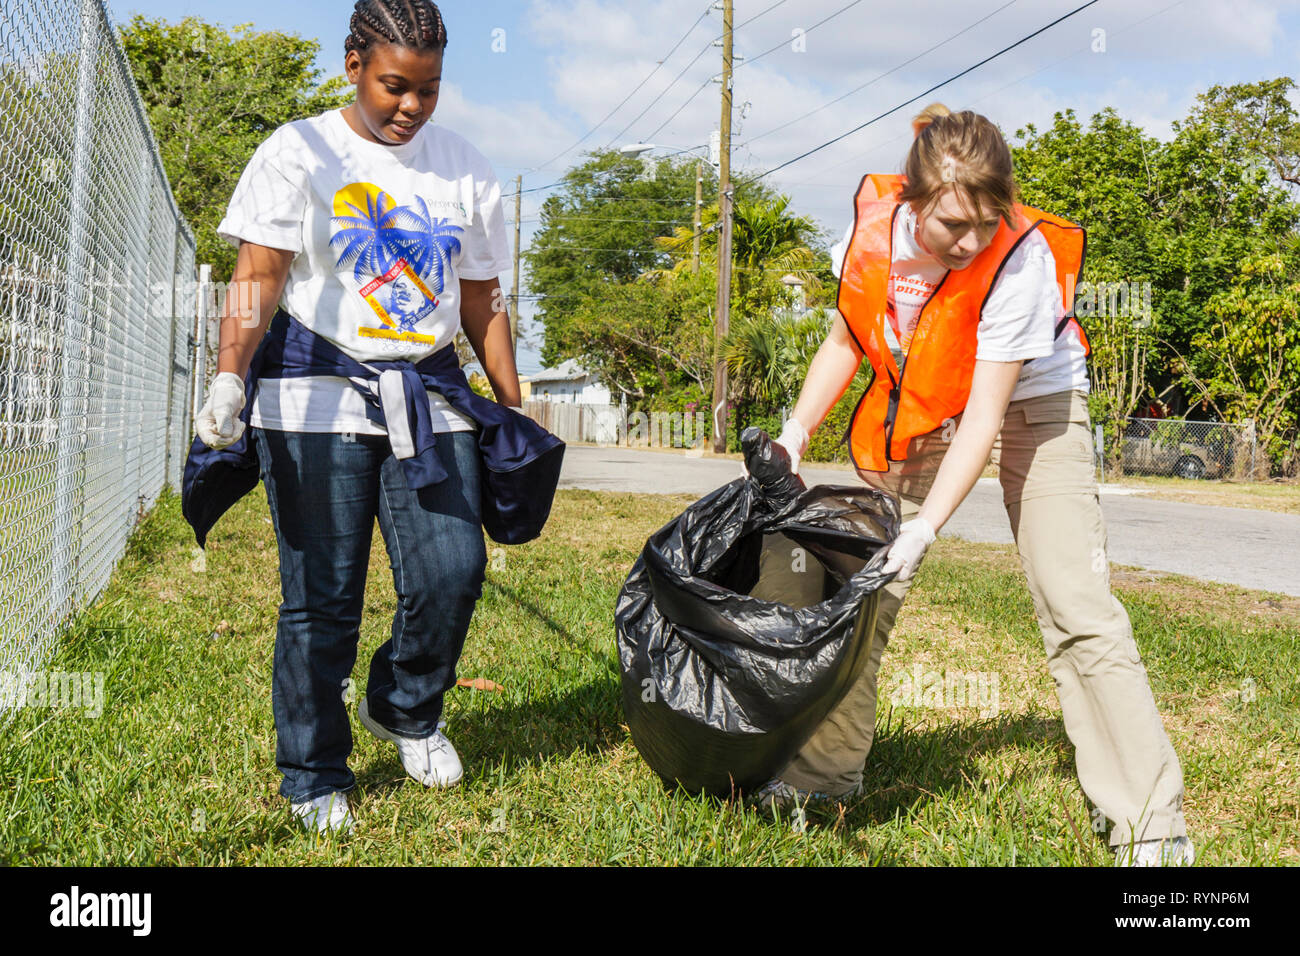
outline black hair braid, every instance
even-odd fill
[[[350,22],[351,31],[345,42],[345,52],[356,50],[365,61],[376,44],[387,43],[419,50],[445,50],[448,40],[445,25],[437,6],[429,0],[358,0]]]

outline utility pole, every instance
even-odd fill
[[[513,352],[517,359],[519,312],[520,273],[521,236],[521,216],[522,174],[516,177],[515,218],[515,250],[513,268],[513,282],[510,313],[510,332]]]
[[[703,169],[703,161],[697,161],[697,174],[695,192],[695,202],[693,224],[693,273],[698,274],[700,267],[701,228]]]
[[[732,192],[730,180],[730,164],[732,97],[733,21],[733,0],[722,0],[723,18],[723,57],[719,184],[720,233],[718,255],[717,300],[715,327],[714,407],[713,411],[714,427],[713,450],[717,453],[726,452],[727,403],[728,379],[723,346],[729,327],[729,305],[731,277],[732,231]]]

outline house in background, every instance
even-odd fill
[[[554,369],[546,369],[530,377],[530,400],[590,405],[610,405],[611,394],[608,388],[600,384],[593,375],[578,365],[575,360],[567,360]]]
[[[780,280],[786,287],[789,298],[788,312],[793,315],[801,315],[808,310],[806,289],[804,281],[795,275],[787,274]]]

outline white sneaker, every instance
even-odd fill
[[[306,801],[292,804],[292,813],[308,831],[315,829],[319,833],[333,832],[340,833],[350,833],[355,825],[345,793],[335,791]]]
[[[1115,866],[1145,867],[1168,866],[1190,866],[1194,860],[1194,848],[1189,838],[1183,836],[1172,838],[1140,841],[1119,846],[1116,851]]]
[[[367,699],[363,697],[358,706],[358,715],[363,726],[377,738],[393,742],[397,745],[403,766],[411,777],[427,787],[450,787],[459,783],[463,775],[462,765],[452,744],[442,732],[445,722],[440,720],[433,735],[420,739],[406,738],[389,731],[369,716]]]

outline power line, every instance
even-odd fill
[[[601,198],[592,201],[598,205],[606,203],[625,202],[635,202],[659,205],[690,204],[695,203],[693,198],[680,199],[649,197],[642,198],[638,197],[630,197],[610,196]]]
[[[649,111],[689,70],[723,36],[718,36],[713,39],[695,56],[642,112],[609,141],[607,147],[617,141]],[[711,81],[711,77],[685,101],[669,118],[646,138],[651,139],[685,108]],[[787,0],[779,0],[732,29],[733,33],[784,4]]]
[[[673,199],[650,197],[601,197],[600,202],[647,202],[663,204],[686,203],[693,203],[694,199]],[[561,180],[550,184],[523,190],[523,194],[552,189],[559,186],[574,185],[568,180]],[[591,185],[602,185],[597,182]]]
[[[562,244],[551,247],[550,251],[581,252],[616,253],[623,254],[643,254],[668,255],[669,251],[650,247],[624,249],[626,248],[604,248],[571,246],[567,244]]]
[[[780,6],[784,4],[787,0],[777,0],[777,1],[759,13],[743,21],[739,24],[733,27],[733,32],[746,26]]]
[[[916,55],[844,94],[779,126],[747,139],[741,146],[746,146],[781,131],[814,115],[873,85],[880,80],[915,62],[949,43],[1014,4],[1017,0],[1009,0],[1005,4],[939,43]]]
[[[712,48],[714,41],[710,40],[700,51],[641,112],[606,144],[606,149],[617,141],[662,99],[704,54]],[[651,137],[656,134],[652,133]]]
[[[541,186],[533,187],[520,191],[524,194],[550,190],[558,186],[562,186],[569,182],[567,179],[562,179],[555,182]],[[703,145],[699,145],[675,150],[666,154],[665,157],[678,155],[682,153],[705,148]],[[625,198],[621,201],[641,201],[633,197],[631,198]],[[693,200],[681,200],[684,202],[689,202]],[[613,170],[605,170],[606,174]]]
[[[564,179],[556,182],[542,186],[528,188],[521,191],[524,194],[549,190],[561,185],[565,184]]]
[[[583,300],[590,301],[593,297],[591,293],[575,292],[555,292],[551,293],[521,293],[519,299],[540,303],[550,300],[560,301],[571,300]],[[790,275],[792,270],[772,268],[762,268],[735,266],[736,271],[752,274],[760,273]],[[814,270],[794,270],[808,272]]]
[[[605,248],[572,246],[565,244],[549,247],[548,252],[567,252],[604,253],[628,255],[638,255],[650,253],[655,255],[674,256],[680,259],[685,257],[670,250],[650,247],[634,248]],[[751,272],[778,272],[784,274],[796,271],[815,271],[815,269],[807,269],[743,266],[734,264],[733,269]]]
[[[712,76],[703,82],[662,124],[649,134],[648,139],[653,139],[662,130],[670,124],[695,97],[713,82]]]
[[[711,77],[703,82],[663,123],[648,135],[647,139],[652,139],[665,128],[706,88],[714,81]],[[854,6],[858,5],[863,0],[853,0],[849,4],[815,24],[806,31],[805,35]],[[734,68],[737,70],[787,45],[788,41],[783,40],[782,42],[754,58],[743,61]],[[745,22],[752,22],[757,16]]]
[[[746,58],[736,66],[736,70],[755,62],[788,45],[791,41],[787,39],[782,41],[766,51],[751,58]],[[804,31],[804,36],[860,3],[863,0],[853,0],[850,3],[833,13]]]
[[[534,167],[534,171],[542,169],[554,162],[580,145],[624,106],[656,74],[703,20],[707,17],[711,9],[710,2],[701,14],[661,60],[656,65],[644,79],[611,111],[569,147],[539,166]]]
[[[1090,50],[1089,45],[1063,59],[1056,55],[1045,65],[1022,75],[1016,79],[971,101],[969,105],[975,105],[1048,70],[1061,68],[1063,64],[1082,55]],[[814,178],[823,176],[851,163],[859,162],[863,156],[868,155],[892,143],[905,139],[909,141],[914,137],[909,132],[880,143],[864,153],[854,155],[845,160],[820,169],[809,175]],[[1146,16],[1116,30],[1110,31],[1110,36],[1118,36],[1182,4],[1187,0],[1174,0],[1174,2]],[[814,182],[792,183],[786,185],[799,185],[826,188],[844,189],[844,183],[820,183]]]
[[[867,121],[826,142],[760,174],[759,179],[764,178],[828,147],[871,125],[948,84],[970,73],[981,66],[1012,50],[1083,10],[1096,4],[1099,0],[1090,0],[1085,3],[1026,36],[954,75]]]
[[[631,218],[598,217],[576,216],[551,216],[544,219],[548,222],[604,222],[627,223],[663,224],[674,225],[687,223],[691,221],[690,216],[671,220],[652,220]],[[522,223],[542,222],[544,217],[528,217],[518,220]],[[506,220],[507,225],[514,225],[514,220]]]

